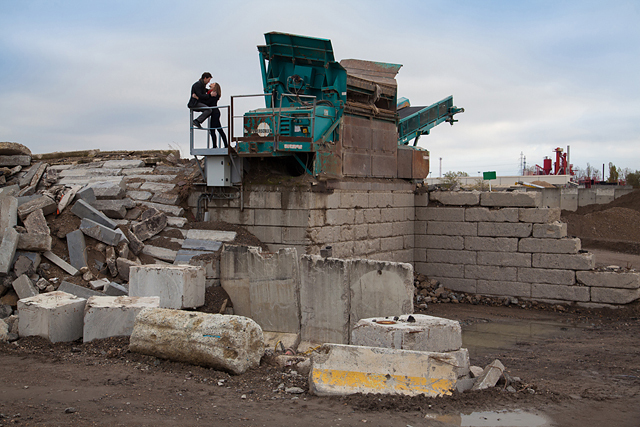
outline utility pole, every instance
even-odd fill
[[[439,178],[443,177],[442,176],[442,157],[440,157],[439,160]]]
[[[521,150],[520,161],[520,174],[521,176],[524,175],[523,158],[523,153]]]

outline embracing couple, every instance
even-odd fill
[[[206,119],[210,117],[210,130],[213,141],[213,147],[217,146],[216,141],[217,141],[215,133],[216,128],[220,134],[221,139],[225,147],[228,147],[227,139],[220,122],[220,112],[218,108],[207,108],[210,107],[216,107],[217,103],[221,96],[221,89],[219,84],[215,82],[210,84],[212,76],[209,72],[205,72],[199,80],[192,85],[190,98],[187,106],[191,109],[204,109],[200,116],[193,120],[192,126],[202,128],[202,124]]]

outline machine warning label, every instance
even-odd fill
[[[271,129],[268,123],[264,122],[262,122],[258,125],[257,129],[257,133],[260,137],[264,137],[269,135],[270,133],[271,135]]]
[[[301,144],[284,144],[284,149],[293,149],[300,150],[303,148]]]

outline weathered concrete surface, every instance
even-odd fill
[[[105,286],[105,290],[104,291],[105,295],[110,296],[128,296],[128,288],[123,285],[119,284],[115,282],[110,282],[109,285]]]
[[[50,230],[47,223],[42,210],[38,209],[31,213],[26,218],[23,222],[26,229],[28,233],[37,234],[50,234]]]
[[[83,337],[83,342],[88,342],[93,340],[117,336],[130,336],[133,330],[135,318],[140,311],[145,308],[159,308],[160,301],[158,297],[139,297],[117,296],[97,296],[88,299],[85,307]]]
[[[458,321],[418,314],[400,316],[393,318],[371,318],[358,320],[351,333],[351,345],[378,347],[419,351],[445,352],[458,350],[462,344],[460,325]]]
[[[144,245],[141,249],[141,253],[165,261],[170,262],[174,262],[178,252],[170,249],[154,246],[148,245]]]
[[[271,349],[275,351],[285,349],[291,349],[296,350],[300,342],[300,334],[287,333],[275,332],[269,332],[263,331],[265,349]]]
[[[480,201],[480,192],[472,191],[474,192],[459,192],[439,191],[429,193],[429,198],[433,201],[437,201],[445,205],[460,206],[472,206],[479,205]]]
[[[301,340],[311,342],[349,344],[349,332],[350,290],[347,278],[347,261],[335,258],[325,258],[314,255],[303,255],[300,260],[300,298],[301,320]]]
[[[87,219],[102,225],[113,230],[117,228],[117,224],[101,212],[96,209],[84,200],[80,199],[71,207],[71,212],[77,216],[82,219]]]
[[[20,299],[28,298],[35,296],[39,294],[38,289],[34,286],[32,280],[24,273],[11,283],[16,293]]]
[[[490,207],[536,207],[540,206],[542,199],[542,195],[538,192],[482,192],[480,200],[480,205]]]
[[[234,240],[236,236],[237,232],[214,230],[192,229],[187,230],[186,239],[203,240],[208,240],[222,242],[230,242]]]
[[[86,243],[85,239],[84,234],[81,230],[75,230],[66,235],[67,243],[69,254],[70,264],[74,267],[79,270],[84,267],[87,267],[87,252]]]
[[[162,309],[144,309],[137,315],[129,346],[132,351],[167,359],[185,362],[230,372],[234,374],[240,374],[253,367],[257,367],[264,352],[264,340],[262,330],[258,324],[249,318],[238,316],[230,316]]]
[[[46,251],[50,251],[52,247],[52,237],[47,234],[25,233],[20,233],[19,235],[17,249],[24,251],[38,251],[42,252]]]
[[[576,277],[577,281],[588,286],[596,287],[615,288],[636,289],[640,288],[640,273],[630,272],[597,271],[596,271],[576,271]]]
[[[81,298],[88,299],[94,296],[100,296],[104,295],[100,292],[87,288],[77,285],[71,283],[66,281],[62,281],[62,282],[58,288],[58,291],[64,292]]]
[[[118,244],[121,238],[121,234],[112,229],[101,224],[91,220],[87,218],[83,218],[80,225],[80,230],[86,235],[104,243],[111,246],[114,246]]]
[[[157,212],[157,213],[148,218],[147,218],[140,222],[131,226],[131,231],[138,237],[140,241],[144,241],[152,237],[160,232],[166,227],[167,223],[167,216],[162,212]]]
[[[79,270],[74,267],[50,251],[43,252],[43,256],[61,268],[69,274],[75,276],[79,274]]]
[[[41,336],[48,339],[52,342],[61,342],[74,341],[82,337],[83,331],[83,317],[86,300],[61,291],[55,291],[19,300],[17,305],[19,314],[19,336]]]
[[[17,224],[17,217],[18,201],[14,196],[3,197],[0,203],[0,240],[4,234],[5,228],[14,228]]]
[[[205,304],[205,273],[203,268],[185,265],[176,266],[172,265],[145,265],[141,266],[131,266],[129,272],[129,295],[139,297],[160,296],[160,307],[180,309],[185,308],[196,308]]]
[[[41,208],[45,216],[50,214],[56,212],[57,206],[54,200],[50,196],[42,195],[31,200],[19,205],[17,212],[21,220],[23,220],[31,213]]]
[[[472,388],[474,390],[480,390],[495,386],[498,380],[502,375],[505,369],[503,364],[496,358],[491,364],[487,365],[475,382]]]
[[[457,377],[454,367],[458,361],[446,353],[423,352],[382,348],[352,346],[336,344],[326,344],[312,354],[312,365],[309,379],[310,393],[320,396],[358,394],[388,394],[414,396],[422,394],[433,396],[448,395],[455,386]]]
[[[7,228],[4,233],[0,247],[0,276],[7,275],[11,267],[17,247],[19,238],[19,234],[17,232],[14,228]]]

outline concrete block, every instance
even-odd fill
[[[530,236],[532,231],[532,224],[526,223],[502,223],[482,222],[477,224],[478,230],[477,236],[496,237],[517,237],[521,238]]]
[[[124,280],[129,281],[130,269],[132,266],[139,265],[137,262],[121,257],[116,258],[116,265],[119,276]]]
[[[454,367],[457,362],[456,358],[446,353],[428,352],[342,345],[338,344],[325,344],[312,355],[312,364],[309,380],[310,393],[320,396],[345,395],[358,393],[369,394],[385,394],[415,396],[423,394],[430,396],[448,395],[455,386],[457,375]]]
[[[556,254],[534,253],[532,257],[532,265],[536,268],[559,269],[582,270],[590,270],[595,268],[595,259],[593,253],[565,254]]]
[[[480,204],[480,193],[475,191],[471,192],[464,192],[437,191],[429,193],[430,201],[436,201],[444,205],[459,206],[475,206]]]
[[[20,233],[18,241],[17,249],[23,251],[50,251],[52,246],[52,238],[50,235],[30,233]]]
[[[464,238],[464,250],[481,251],[506,252],[516,252],[518,247],[518,238],[496,237],[498,238],[490,237],[478,237],[468,236]]]
[[[582,284],[593,287],[619,288],[628,289],[636,289],[640,288],[640,273],[634,272],[593,271],[576,271],[576,277],[577,281]]]
[[[108,285],[110,283],[109,279],[103,278],[101,279],[100,279],[89,281],[89,284],[92,290],[103,290],[107,284]]]
[[[160,296],[160,307],[180,309],[187,308],[195,308],[204,305],[205,299],[205,273],[203,268],[183,265],[178,266],[168,265],[144,265],[142,266],[131,266],[129,276],[129,295],[139,297]]]
[[[14,228],[17,224],[17,216],[18,202],[17,198],[12,196],[8,196],[3,198],[0,202],[0,240],[4,234],[5,228]]]
[[[426,260],[429,263],[465,264],[476,264],[476,256],[477,252],[473,251],[448,250],[432,249],[427,249]]]
[[[34,266],[34,262],[29,257],[22,255],[18,255],[18,251],[15,257],[15,261],[13,265],[13,271],[16,276],[20,276],[24,274],[31,276],[36,270],[37,266]]]
[[[47,222],[41,209],[39,209],[34,211],[27,216],[23,222],[26,229],[28,233],[37,234],[50,234],[50,230],[48,226]]]
[[[144,161],[140,160],[109,160],[104,162],[103,168],[122,169],[141,168],[145,166]]]
[[[106,199],[124,199],[126,192],[126,187],[124,181],[124,177],[118,177],[119,179],[112,181],[93,182],[88,185],[93,191],[93,192],[97,200]]]
[[[620,304],[628,304],[640,298],[640,289],[627,289],[613,288],[591,287],[591,301],[597,303]]]
[[[129,291],[127,287],[123,285],[119,284],[115,282],[111,282],[105,287],[104,291],[105,295],[110,296],[128,296]]]
[[[513,296],[518,297],[531,297],[531,283],[526,283],[509,281],[479,280],[477,280],[476,293],[485,295]]]
[[[559,239],[567,237],[567,224],[558,221],[553,223],[537,224],[533,224],[533,232],[532,234],[534,238]]]
[[[15,253],[18,245],[19,235],[17,231],[13,228],[6,228],[0,246],[0,276],[8,274],[10,270],[13,263]]]
[[[460,250],[464,249],[464,244],[465,238],[462,236],[429,235],[418,235],[415,239],[415,243],[416,247],[431,249],[437,249]]]
[[[431,276],[428,278],[436,280],[447,289],[458,292],[473,293],[477,293],[477,280],[475,279],[452,278],[448,277],[443,277]]]
[[[488,388],[495,386],[495,385],[503,373],[505,368],[503,364],[497,359],[490,364],[488,364],[480,375],[476,380],[472,389],[475,390],[480,390]]]
[[[63,280],[57,290],[63,292],[82,298],[87,299],[93,296],[102,296],[104,293],[84,287],[77,285],[71,283]]]
[[[477,208],[465,208],[464,221],[483,222],[518,222],[518,208],[512,208],[492,209],[479,207]]]
[[[583,286],[573,286],[544,284],[539,284],[533,283],[531,290],[531,297],[537,299],[549,299],[571,301],[578,301],[585,302],[590,300],[590,288]]]
[[[236,374],[242,374],[248,369],[257,367],[264,352],[264,341],[262,329],[255,321],[245,317],[161,309],[144,309],[137,316],[130,339],[130,347],[131,351],[171,360],[195,364]]]
[[[99,211],[100,211],[110,218],[120,219],[124,219],[127,213],[127,209],[130,209],[136,206],[132,199],[128,198],[122,198],[124,199],[119,199],[97,200],[91,203],[92,206]]]
[[[187,222],[187,218],[173,217],[167,217],[167,226],[172,227],[176,227],[180,228],[184,226]]]
[[[215,252],[219,250],[222,246],[222,242],[218,242],[207,240],[185,239],[183,245],[182,243],[182,248],[188,250],[204,251]]]
[[[211,230],[195,229],[188,229],[186,237],[188,239],[203,240],[207,240],[219,242],[232,242],[236,237],[238,233],[231,231]]]
[[[87,186],[79,190],[76,194],[76,199],[81,200],[79,199],[83,200],[89,204],[93,203],[97,200],[94,192],[92,187],[88,186]]]
[[[82,337],[83,329],[83,318],[86,299],[82,298],[60,291],[55,291],[19,300],[17,304],[19,315],[19,336],[41,336],[53,342],[63,342],[74,341]]]
[[[175,184],[164,183],[154,182],[145,182],[138,188],[141,190],[154,192],[169,192],[175,188]]]
[[[168,205],[177,205],[179,201],[179,195],[174,193],[157,193],[152,197],[151,202],[156,203]]]
[[[80,230],[86,235],[106,244],[111,246],[115,246],[119,243],[121,238],[121,234],[116,232],[116,230],[107,227],[101,224],[86,218],[83,218],[80,225]]]
[[[20,299],[32,297],[38,295],[39,293],[38,289],[34,286],[32,281],[26,274],[22,274],[22,275],[12,282],[13,287],[16,293]]]
[[[141,205],[155,208],[160,211],[174,216],[182,216],[184,213],[184,209],[179,206],[171,205],[166,205],[162,204],[142,201],[140,204]]]
[[[126,197],[128,197],[134,200],[136,200],[145,201],[150,200],[153,195],[153,193],[146,191],[128,190],[126,193]]]
[[[519,221],[529,223],[552,223],[556,221],[560,221],[561,215],[561,208],[519,208]]]
[[[349,344],[349,309],[350,289],[347,280],[347,262],[341,259],[333,258],[324,258],[314,255],[302,255],[300,262],[300,299],[301,321],[301,340],[322,343],[328,342],[330,343]]]
[[[509,267],[531,267],[532,263],[532,257],[530,253],[521,253],[499,252],[482,252],[480,250],[477,254],[477,265],[489,265]]]
[[[190,265],[199,266],[205,269],[205,275],[207,279],[220,279],[220,258],[214,254],[207,252],[197,254],[191,257],[186,263]],[[176,265],[181,263],[173,261]]]
[[[482,192],[480,200],[480,206],[499,207],[537,207],[541,205],[542,195],[538,192]]]
[[[142,249],[141,252],[146,255],[165,261],[170,262],[174,262],[177,255],[177,251],[174,251],[170,249],[153,246],[149,245],[145,245]]]
[[[69,254],[70,264],[75,268],[79,270],[88,266],[87,261],[87,251],[84,233],[80,230],[76,230],[66,235],[67,243]]]
[[[464,264],[453,264],[431,263],[421,263],[421,273],[426,275],[430,277],[434,276],[441,277],[464,278]]]
[[[465,208],[457,207],[431,207],[429,208],[420,209],[417,219],[421,220],[430,221],[459,222],[465,222]]]
[[[84,200],[80,199],[72,206],[71,211],[73,213],[80,218],[90,220],[112,230],[116,229],[117,225],[113,220],[109,218],[101,212],[96,209]]]
[[[136,236],[140,241],[144,241],[154,236],[162,231],[167,225],[167,217],[165,213],[161,212],[157,212],[149,217],[131,226],[131,230]]]
[[[508,267],[484,265],[465,265],[465,273],[464,277],[468,279],[475,279],[488,280],[512,282],[517,282],[517,267]]]
[[[57,206],[54,200],[50,197],[45,195],[40,196],[35,198],[22,204],[19,204],[17,211],[19,218],[23,220],[31,213],[41,208],[45,216],[56,212]]]
[[[400,316],[396,318],[372,318],[359,320],[353,328],[351,334],[351,344],[358,346],[379,347],[396,349],[420,351],[443,352],[458,350],[462,346],[461,329],[458,321],[418,314]]]
[[[133,330],[135,319],[138,313],[145,308],[159,308],[159,297],[139,297],[117,296],[96,296],[88,299],[85,308],[83,334],[83,342],[89,342],[95,339],[100,339],[118,336],[130,336]]]
[[[571,270],[541,269],[542,268],[518,268],[517,281],[531,283],[544,283],[558,285],[571,285],[575,284],[575,272]]]
[[[462,222],[450,222],[432,221],[427,223],[427,234],[432,235],[445,235],[468,236],[478,236],[478,223]]]
[[[524,238],[518,242],[518,252],[542,253],[577,254],[581,249],[581,242],[579,238],[557,239],[548,239]]]
[[[31,163],[31,159],[32,159],[30,155],[0,155],[0,167],[26,166],[29,166]]]

